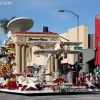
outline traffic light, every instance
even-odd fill
[[[48,27],[43,27],[43,32],[48,32]]]
[[[78,63],[83,63],[83,53],[79,53],[81,54],[78,54]]]

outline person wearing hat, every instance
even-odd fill
[[[86,74],[86,82],[90,82],[90,79],[89,74]]]

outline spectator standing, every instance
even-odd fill
[[[33,77],[33,75],[31,71],[29,71],[29,74],[28,72],[27,77]]]
[[[81,84],[83,81],[83,74],[81,73],[79,73],[79,78]]]
[[[27,75],[26,71],[24,71],[22,75],[22,76],[26,77]]]
[[[93,80],[93,75],[94,74],[90,73],[90,82],[94,81]]]
[[[72,71],[70,71],[69,73],[68,71],[67,78],[68,83],[72,83],[71,84],[73,83],[73,78]]]

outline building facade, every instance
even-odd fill
[[[82,42],[84,42],[79,46],[83,48],[82,52],[83,56],[82,60],[83,58],[83,67],[82,65],[83,69],[80,71],[85,72],[93,72],[95,67],[94,63],[95,59],[95,49],[96,51],[95,46],[95,35],[93,34],[88,34],[88,26],[86,25],[81,25],[83,26],[79,26],[79,41]],[[61,34],[60,35],[66,38],[71,41],[77,41],[77,27],[73,28],[72,28],[68,30],[68,32]],[[63,60],[62,63],[66,63],[73,64],[77,61],[78,63],[78,54],[68,54],[68,56],[67,60]],[[72,46],[71,49],[74,49],[74,46]],[[64,41],[66,40],[61,39]]]
[[[40,32],[15,32],[12,38],[13,42],[15,45],[16,52],[15,52],[16,57],[15,62],[16,62],[16,66],[14,66],[14,73],[23,73],[26,69],[27,66],[33,66],[33,64],[40,65],[44,65],[45,61],[46,61],[47,57],[43,55],[37,55],[33,54],[34,51],[40,49],[52,49],[53,47],[53,45],[45,45],[45,48],[42,44],[37,46],[33,45],[34,41],[36,41],[42,39],[48,41],[59,41],[58,37],[60,35],[65,38],[69,40],[74,42],[77,41],[77,27],[67,30],[69,31],[67,32],[62,34],[58,34],[50,32],[46,33]],[[84,26],[79,26],[79,42],[84,42],[79,46],[83,48],[82,52],[83,54],[83,67],[82,71],[87,72],[93,72],[94,66],[95,51],[94,44],[94,35],[92,34],[88,34],[88,26],[86,25],[82,25]],[[48,74],[49,74],[55,70],[59,70],[58,65],[58,60],[53,57],[55,56],[51,56],[50,60],[48,64],[48,67],[45,73]],[[68,55],[67,59],[63,59],[61,62],[65,67],[65,63],[72,64],[74,64],[77,60],[78,62],[78,54],[68,54],[67,57]],[[70,49],[73,50],[75,46],[71,46]],[[61,38],[62,41],[67,41],[65,40]],[[47,78],[50,80],[49,78],[51,77]]]
[[[15,32],[12,38],[13,40],[14,45],[15,43],[16,55],[16,60],[15,58],[16,66],[14,68],[14,73],[23,73],[26,69],[26,67],[31,66],[35,65],[33,64],[40,65],[44,65],[44,64],[46,60],[46,56],[32,53],[36,50],[47,49],[52,49],[53,47],[54,46],[49,44],[45,45],[41,44],[42,39],[43,40],[48,41],[58,41],[58,36],[59,38],[58,34],[50,32],[51,33],[35,32]],[[58,70],[57,59],[54,59],[53,55],[52,57],[51,55],[50,61],[48,65],[49,66],[47,72],[48,70],[48,73],[55,71],[53,70]],[[40,41],[40,44],[35,46],[34,44],[33,46],[34,41]]]

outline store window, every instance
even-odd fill
[[[100,72],[100,66],[97,66],[96,68],[96,72]]]

